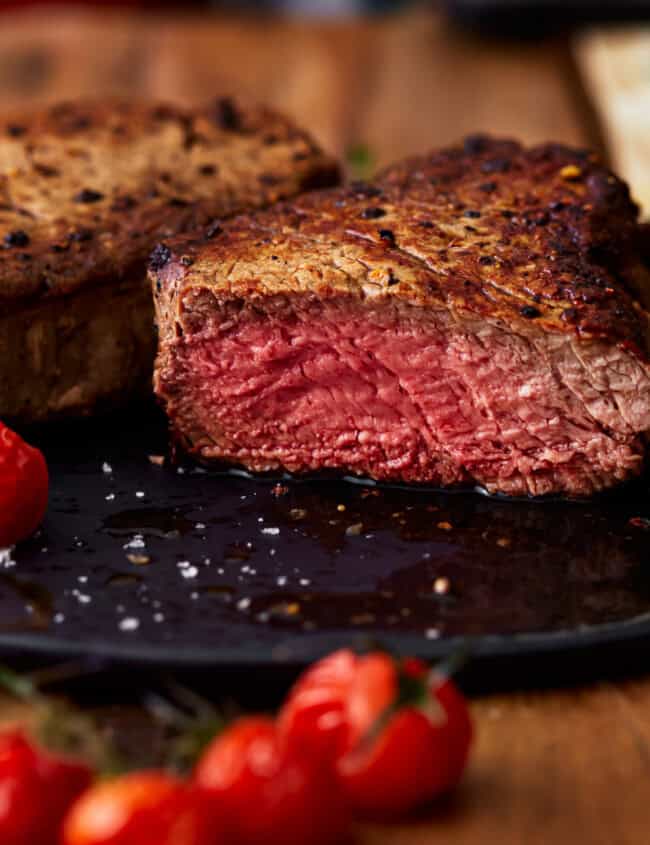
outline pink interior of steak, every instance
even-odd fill
[[[211,294],[201,291],[188,305],[187,330],[169,346],[159,375],[172,420],[202,457],[227,459],[259,472],[281,468],[296,472],[336,469],[380,479],[446,485],[477,482],[491,490],[538,495],[560,491],[576,495],[587,494],[640,471],[643,451],[639,434],[650,427],[648,370],[628,351],[598,343],[579,343],[567,336],[532,329],[520,335],[495,323],[416,307],[387,299],[371,304],[351,298],[270,297],[250,303],[233,302],[217,305]],[[197,315],[193,332],[192,309]]]

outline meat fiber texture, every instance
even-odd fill
[[[480,136],[467,139],[464,145],[400,163],[381,174],[375,183],[313,193],[256,215],[240,216],[194,238],[165,242],[150,265],[160,338],[154,385],[181,445],[203,462],[224,461],[258,472],[314,473],[329,470],[389,482],[409,482],[437,486],[479,486],[494,494],[585,496],[639,475],[644,465],[644,436],[650,428],[650,367],[648,361],[648,273],[641,262],[642,232],[627,187],[589,153],[551,144],[532,148]]]
[[[155,344],[152,301],[146,278],[146,260],[157,240],[209,223],[212,219],[262,207],[312,187],[336,184],[338,169],[304,132],[276,113],[222,97],[199,110],[189,111],[167,105],[114,102],[66,103],[0,121],[0,417],[30,422],[64,414],[84,414],[150,390]]]

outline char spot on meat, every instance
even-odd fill
[[[93,234],[92,230],[83,227],[71,232],[68,236],[69,240],[75,242],[84,242],[89,241],[93,238]]]
[[[477,219],[481,217],[481,211],[469,209],[464,211],[464,216],[471,219]]]
[[[90,204],[98,202],[104,199],[104,195],[100,192],[93,189],[84,188],[74,196],[74,200],[79,203]]]
[[[509,171],[511,167],[511,161],[506,158],[492,158],[494,159],[489,159],[482,163],[481,170],[484,173],[504,173]]]
[[[561,314],[561,319],[567,322],[576,322],[579,318],[579,313],[577,309],[573,307],[570,307],[563,310]]]
[[[214,119],[217,125],[224,130],[236,132],[242,130],[242,119],[240,113],[232,99],[228,98],[221,98],[216,101],[214,111]]]
[[[170,260],[172,256],[171,251],[167,245],[163,243],[158,243],[154,249],[150,257],[149,264],[150,270],[157,271],[163,268]]]
[[[396,241],[394,233],[391,229],[379,229],[378,232],[380,238],[385,242],[392,247],[396,246]]]
[[[223,232],[222,226],[219,223],[215,222],[208,227],[205,233],[205,238],[209,240],[217,236]]]
[[[550,217],[548,213],[544,212],[537,212],[532,215],[529,219],[530,225],[535,226],[542,227],[547,225],[550,221]]]
[[[365,208],[360,216],[365,219],[377,219],[385,216],[386,212],[382,207],[375,206]]]
[[[485,193],[491,193],[497,189],[497,183],[493,181],[488,181],[490,182],[485,182],[479,185],[479,190]]]
[[[6,248],[23,247],[30,245],[30,238],[28,234],[22,230],[15,230],[6,234],[4,238],[4,245]]]
[[[474,134],[465,138],[463,146],[465,153],[472,155],[483,153],[487,148],[489,141],[488,137],[483,134]]]
[[[379,188],[366,182],[359,180],[355,180],[350,183],[350,187],[352,194],[359,195],[368,198],[378,197],[382,195],[382,190]]]
[[[525,305],[520,310],[521,315],[527,318],[532,319],[537,318],[541,316],[541,312],[535,306]]]
[[[56,168],[40,163],[34,163],[34,170],[38,173],[45,178],[50,178],[59,176],[60,172]]]
[[[26,127],[16,124],[7,124],[6,131],[9,136],[15,138],[20,137],[26,133],[27,131]]]
[[[173,110],[170,106],[164,105],[159,105],[154,108],[152,115],[155,120],[169,120],[174,118],[175,114]]]

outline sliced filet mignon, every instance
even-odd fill
[[[464,146],[408,161],[386,171],[374,184],[320,192],[224,223],[208,237],[165,243],[165,259],[151,268],[160,340],[154,385],[182,445],[203,461],[224,460],[257,471],[287,470],[298,473],[332,470],[394,482],[481,486],[494,493],[585,496],[640,474],[644,460],[644,435],[650,428],[650,367],[648,363],[648,317],[640,302],[647,292],[648,273],[641,266],[636,209],[625,186],[589,154],[550,144],[532,149],[480,137],[469,139]]]

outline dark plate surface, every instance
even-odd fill
[[[342,481],[257,480],[205,471],[190,465],[178,468],[158,464],[167,447],[164,425],[157,412],[134,410],[129,414],[97,422],[62,426],[36,437],[48,455],[52,478],[51,508],[43,530],[0,565],[0,649],[6,655],[89,656],[117,664],[131,663],[177,669],[297,666],[338,645],[374,640],[433,659],[469,638],[480,671],[511,674],[513,683],[546,661],[559,669],[569,656],[573,666],[605,674],[632,654],[644,661],[650,653],[650,500],[647,481],[590,503],[501,501],[470,493],[446,493],[365,486]]]

